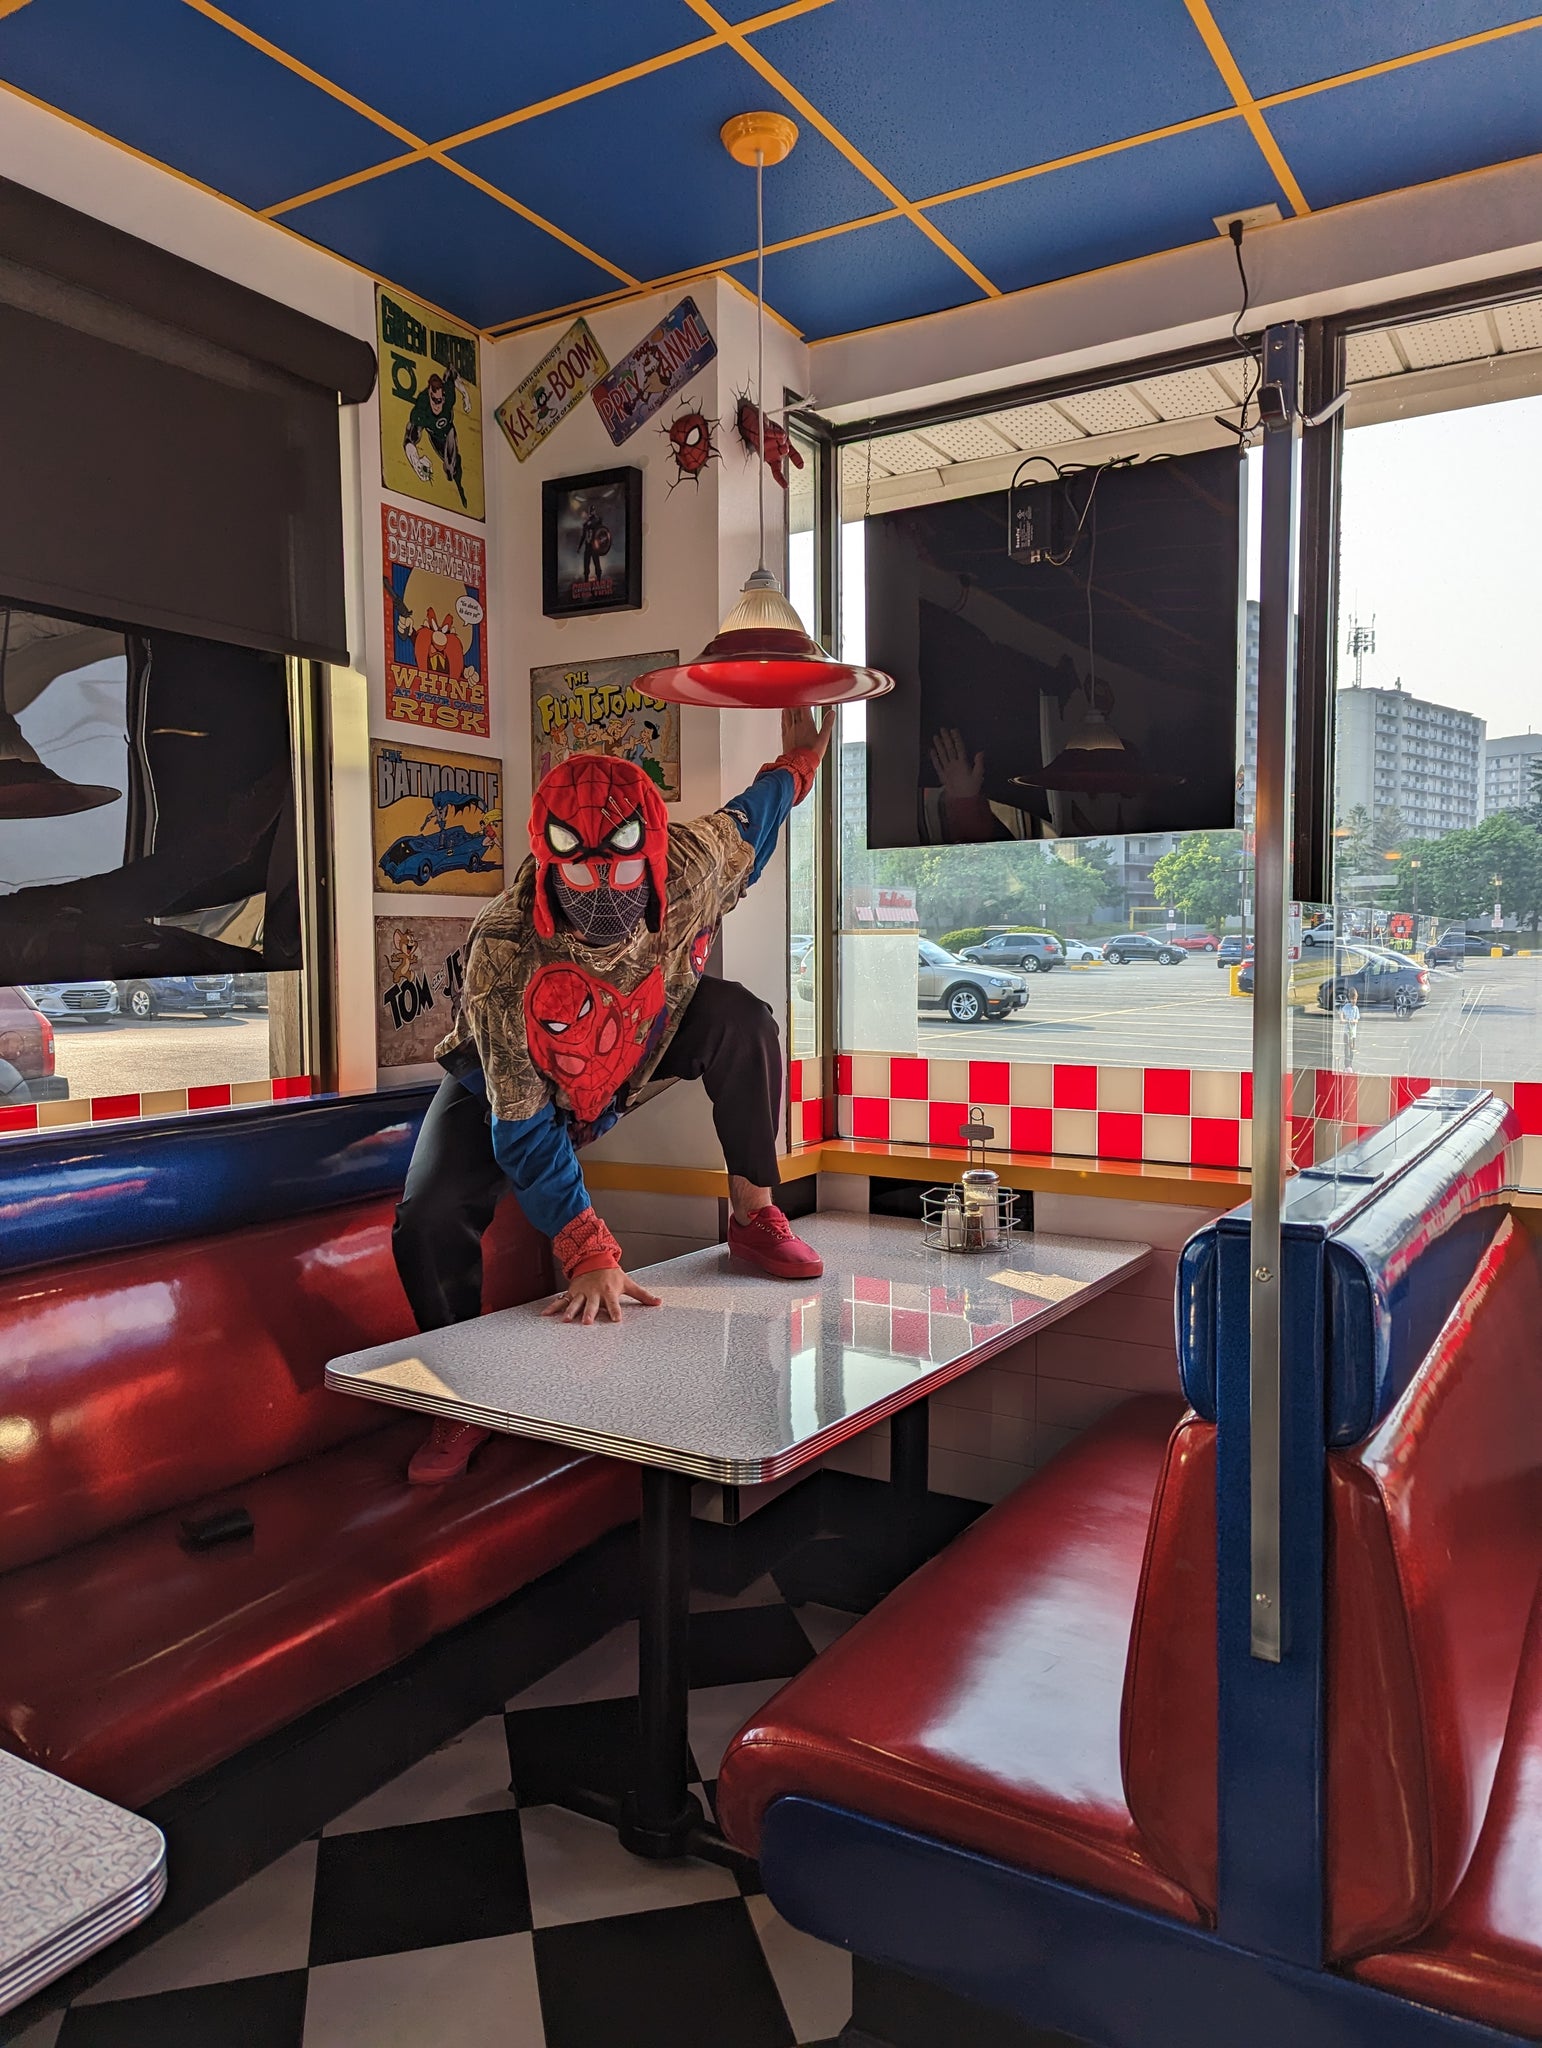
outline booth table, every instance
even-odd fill
[[[687,1658],[691,1487],[699,1479],[734,1485],[772,1481],[810,1465],[845,1440],[891,1416],[891,1480],[916,1494],[925,1493],[928,1395],[1133,1274],[1150,1260],[1146,1245],[1014,1231],[988,1252],[958,1253],[929,1249],[916,1222],[831,1211],[799,1220],[799,1230],[825,1259],[822,1278],[795,1283],[760,1275],[715,1246],[640,1270],[636,1276],[663,1299],[657,1310],[627,1303],[621,1324],[574,1326],[544,1318],[536,1303],[340,1357],[326,1369],[329,1386],[351,1394],[642,1465],[638,1783],[624,1802],[576,1790],[567,1803],[616,1824],[627,1847],[644,1856],[726,1853],[688,1791]]]
[[[160,1903],[166,1888],[165,1841],[155,1825],[8,1753],[0,1752],[0,2014],[8,2011],[148,1917]]]

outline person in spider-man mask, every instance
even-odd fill
[[[783,753],[722,809],[690,823],[670,825],[659,790],[638,763],[585,752],[559,763],[537,785],[530,818],[531,853],[508,890],[475,921],[456,1026],[437,1051],[446,1074],[418,1138],[392,1237],[396,1263],[420,1329],[436,1328],[481,1314],[482,1236],[510,1183],[531,1222],[550,1238],[566,1283],[546,1312],[569,1322],[620,1321],[622,1302],[659,1303],[623,1270],[619,1245],[591,1205],[576,1153],[659,1086],[694,1077],[704,1082],[730,1178],[729,1253],[781,1278],[812,1279],[823,1265],[775,1204],[783,1056],[771,1009],[740,984],[704,974],[722,918],[763,870],[791,808],[807,794],[834,727],[798,710],[782,714]],[[488,1431],[439,1421],[408,1469],[415,1484],[457,1477]]]

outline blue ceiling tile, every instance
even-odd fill
[[[1257,0],[1212,0],[1212,13],[1254,95],[1263,96],[1313,82],[1526,18],[1536,12],[1536,0],[1371,0],[1371,4],[1346,5],[1344,0],[1291,0],[1288,6],[1265,6]]]
[[[455,0],[440,13],[416,0],[372,0],[365,10],[354,0],[230,0],[230,10],[255,31],[427,140],[440,139],[694,41],[710,33],[684,0],[583,0],[581,13],[551,7],[540,14],[506,0]]]
[[[923,198],[1230,105],[1230,98],[1180,0],[1083,0],[1053,8],[1037,0],[836,0],[834,4],[761,32],[754,45],[910,198]]]
[[[36,0],[0,21],[0,78],[148,155],[252,207],[260,208],[400,153],[395,138],[177,0]]]
[[[755,245],[754,175],[730,160],[719,140],[719,127],[732,114],[766,106],[791,111],[733,51],[719,49],[607,92],[602,102],[582,102],[507,129],[454,152],[470,169],[644,279],[711,264]],[[792,157],[765,175],[765,206],[768,243],[886,209],[887,201],[832,146],[804,124]]]
[[[285,214],[283,224],[478,326],[489,326],[618,289],[618,280],[438,164],[419,162]]]
[[[811,340],[880,325],[980,299],[985,295],[960,268],[909,220],[893,219],[767,257],[765,286],[767,303]],[[753,292],[754,264],[749,262],[733,273]]]
[[[1236,119],[1118,152],[928,209],[937,226],[1001,289],[1009,291],[1214,237],[1213,216],[1225,210],[1283,202],[1283,194],[1242,120]]]
[[[1535,30],[1279,105],[1269,112],[1270,126],[1312,206],[1326,206],[1542,152],[1542,30]]]

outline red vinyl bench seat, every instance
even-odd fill
[[[1126,1804],[1121,1775],[1121,1701],[1153,1502],[1171,1434],[1185,1407],[1179,1397],[1143,1396],[1109,1413],[909,1580],[778,1693],[736,1737],[722,1765],[717,1791],[720,1820],[730,1839],[753,1854],[770,1801],[795,1792],[1191,1921],[1202,1917],[1191,1895],[1154,1863]]]
[[[0,1282],[0,1746],[122,1804],[139,1807],[367,1679],[532,1582],[638,1512],[636,1467],[505,1437],[487,1446],[458,1484],[411,1489],[405,1467],[425,1423],[325,1389],[327,1359],[412,1328],[389,1250],[393,1201],[377,1198],[242,1229],[34,1268]],[[533,1298],[550,1284],[544,1245],[509,1201],[490,1232],[486,1300],[496,1307]],[[253,1535],[198,1551],[178,1542],[182,1520],[235,1504],[250,1511]]]
[[[1353,1974],[1383,1989],[1527,2038],[1542,2038],[1542,1600],[1535,1607],[1497,1772],[1474,1856],[1449,1906],[1430,1928],[1405,1947],[1364,1959]]]

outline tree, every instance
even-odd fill
[[[1155,863],[1151,884],[1159,902],[1172,903],[1187,919],[1213,928],[1240,910],[1241,833],[1233,831],[1184,834],[1175,848]]]
[[[1415,892],[1411,860],[1419,860],[1417,898],[1421,910],[1466,923],[1486,916],[1497,898],[1518,921],[1536,931],[1542,923],[1542,832],[1523,813],[1508,811],[1493,814],[1476,827],[1450,832],[1433,841],[1406,841],[1378,899],[1386,908],[1412,909]]]

